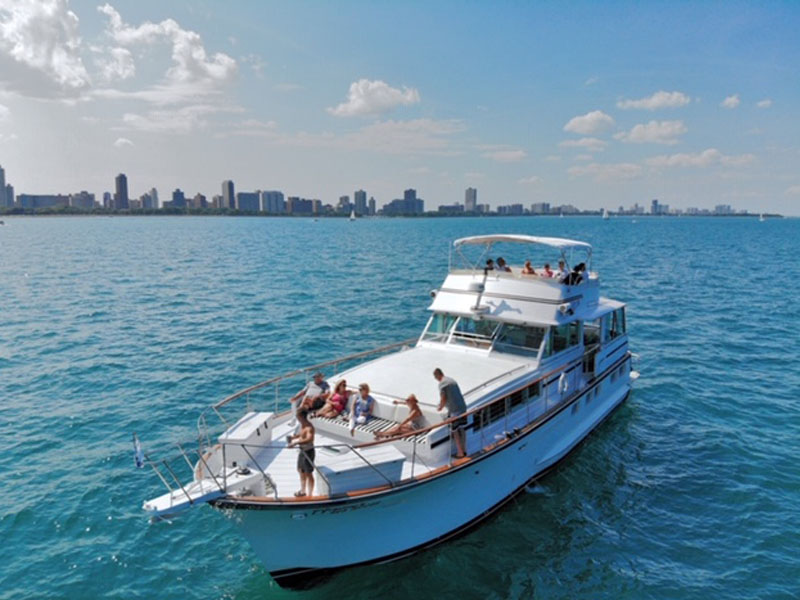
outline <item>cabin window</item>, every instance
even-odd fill
[[[527,387],[527,391],[528,395],[528,400],[539,396],[541,391],[541,382],[537,380],[537,382]]]
[[[452,341],[456,343],[480,347],[489,347],[494,336],[500,326],[500,323],[488,320],[477,320],[466,317],[459,317],[452,329]]]
[[[537,356],[545,333],[545,328],[517,325],[505,324],[499,333],[495,345],[495,349],[502,352]]]
[[[424,335],[423,339],[427,340],[442,341],[446,340],[454,323],[455,323],[458,317],[438,313],[433,315],[429,322],[428,326]]]
[[[589,346],[600,342],[600,334],[602,325],[601,318],[599,318],[592,321],[584,322],[583,330],[584,332],[584,345]]]
[[[606,342],[614,339],[622,335],[626,332],[625,316],[624,307],[602,316],[603,324],[603,341]]]
[[[574,322],[550,328],[550,334],[545,352],[545,356],[563,351],[569,347],[578,345],[580,342],[580,330],[581,332],[580,322],[574,320]]]

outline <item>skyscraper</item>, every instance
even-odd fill
[[[1,165],[0,167],[0,207],[8,207],[8,202],[6,196],[6,191],[5,172]]]
[[[229,209],[236,209],[236,200],[234,190],[234,184],[232,180],[226,180],[222,182],[223,207]]]
[[[114,208],[118,210],[125,210],[129,208],[128,185],[126,174],[121,173],[116,176],[115,183]]]
[[[355,212],[359,215],[363,215],[367,214],[367,198],[365,190],[358,190],[354,192],[354,208]]]
[[[152,206],[152,208],[157,209],[159,208],[159,202],[157,189],[154,187],[150,190],[149,194],[151,198]]]
[[[465,212],[475,212],[477,204],[477,189],[470,187],[468,187],[465,192],[465,196],[464,207]]]
[[[283,193],[275,190],[270,190],[266,191],[261,191],[261,211],[272,214],[284,214],[286,211],[286,205]]]
[[[369,215],[374,216],[376,213],[376,202],[374,198],[375,197],[370,197],[369,202]]]
[[[172,194],[172,208],[186,208],[186,201],[184,192],[177,187]]]

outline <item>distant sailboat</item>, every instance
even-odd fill
[[[353,208],[351,211],[351,213],[349,219],[350,221],[354,221],[356,220],[356,216]]]
[[[762,212],[759,217],[759,222],[764,222],[766,220]]]
[[[608,213],[604,207],[602,210],[602,219],[606,220],[610,218]]]

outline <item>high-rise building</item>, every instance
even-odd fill
[[[468,187],[465,192],[464,211],[469,213],[470,212],[475,212],[477,205],[477,189],[470,187]]]
[[[107,210],[114,208],[113,200],[111,192],[103,192],[103,208]]]
[[[284,199],[284,194],[281,191],[273,190],[269,191],[260,191],[261,211],[272,214],[284,214],[286,211],[286,203]]]
[[[186,201],[184,192],[180,188],[176,188],[172,193],[172,197],[171,206],[174,208],[186,208]]]
[[[95,202],[95,195],[86,191],[82,191],[76,194],[71,194],[69,198],[69,206],[82,209],[90,209],[94,208]]]
[[[0,207],[8,207],[9,205],[7,198],[6,189],[5,172],[1,165],[0,167]],[[13,206],[13,198],[11,203]]]
[[[151,198],[152,206],[153,209],[158,209],[159,207],[159,202],[158,193],[157,189],[154,187],[150,190],[149,194]]]
[[[363,215],[367,214],[367,198],[365,190],[358,190],[354,192],[354,208],[355,212],[359,215]]]
[[[651,204],[651,213],[652,215],[656,215],[660,214],[659,201],[656,199],[652,199]]]
[[[550,202],[540,202],[538,203],[533,203],[531,206],[531,214],[548,214],[550,211]]]
[[[232,180],[226,180],[222,182],[223,207],[229,209],[236,209],[236,201],[234,189],[234,184]]]
[[[69,196],[60,194],[20,194],[19,199],[20,206],[27,209],[48,208],[69,205]]]
[[[208,207],[207,199],[206,196],[198,192],[192,200],[192,208],[197,209],[204,209]]]
[[[369,202],[369,215],[374,216],[376,213],[376,202],[374,198],[375,197],[370,197]]]
[[[258,212],[260,208],[259,193],[257,192],[238,192],[236,195],[236,209],[243,212]]]
[[[223,199],[222,195],[218,194],[212,197],[211,207],[214,209],[218,209],[223,208]]]
[[[126,174],[121,173],[116,176],[115,183],[114,208],[118,210],[124,210],[129,208],[128,185]]]
[[[15,206],[15,195],[14,187],[9,183],[5,185],[5,190],[6,206],[10,208]]]

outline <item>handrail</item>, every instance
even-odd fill
[[[423,433],[427,433],[465,418],[485,409],[500,401],[504,401],[506,397],[523,389],[540,382],[555,374],[572,367],[574,363],[569,363],[548,372],[544,374],[535,380],[527,383],[509,392],[505,392],[502,396],[491,401],[477,406],[463,413],[449,418],[430,426],[415,430],[414,435],[419,435]],[[397,440],[391,438],[367,442],[353,447],[355,448],[363,448],[370,447]]]
[[[365,351],[319,363],[290,372],[253,385],[229,396],[214,405],[213,408],[217,409],[240,397],[258,389],[285,379],[290,378],[311,370],[320,369],[330,365],[360,358],[416,342],[418,338],[414,337],[400,342],[396,342],[376,349]]]

